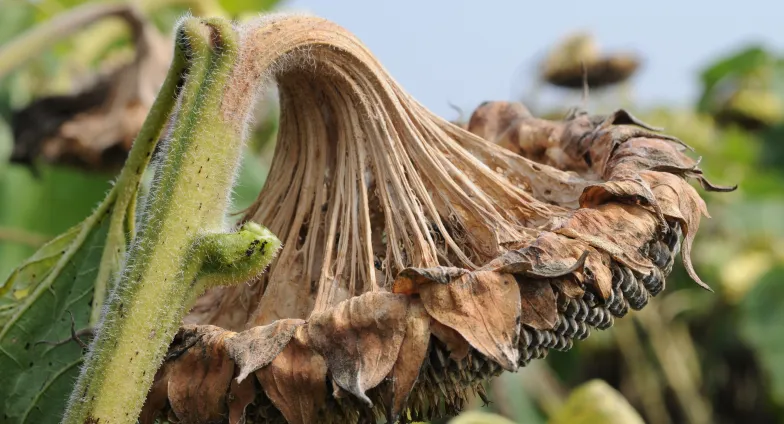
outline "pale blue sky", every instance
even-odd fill
[[[440,115],[451,118],[456,116],[448,101],[470,112],[480,101],[507,99],[520,95],[530,86],[538,61],[545,49],[573,30],[588,30],[594,33],[603,51],[628,50],[643,53],[645,64],[634,80],[634,98],[638,104],[653,105],[665,103],[686,105],[695,101],[699,87],[697,72],[715,57],[751,42],[759,42],[778,50],[784,49],[784,0],[746,0],[742,1],[670,0],[645,1],[599,0],[520,1],[400,0],[391,1],[353,0],[288,0],[282,9],[306,10],[339,23],[360,37],[377,56],[390,72],[415,98]]]

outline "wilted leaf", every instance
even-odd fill
[[[684,238],[682,245],[682,255],[684,266],[691,278],[699,285],[707,290],[711,290],[709,286],[700,279],[693,267],[691,260],[691,250],[694,238],[699,227],[701,215],[709,216],[704,202],[693,187],[683,179],[669,173],[651,172],[642,172],[640,176],[647,181],[658,200],[663,213],[666,217],[679,221],[683,230]]]
[[[228,399],[229,417],[229,424],[245,424],[245,411],[248,405],[252,403],[256,396],[256,389],[253,379],[246,379],[239,383],[237,381],[239,377],[232,379],[230,386]]]
[[[562,278],[556,278],[551,280],[551,283],[555,289],[559,292],[572,299],[581,298],[585,292],[585,290],[580,284],[575,281],[575,278],[564,277]]]
[[[384,292],[369,292],[342,302],[327,311],[313,314],[308,323],[308,333],[314,349],[325,357],[334,380],[339,386],[368,404],[373,405],[364,392],[378,385],[391,371],[397,359],[406,331],[406,318],[408,306],[408,298],[404,295],[400,295]]]
[[[512,273],[521,276],[540,278],[554,278],[567,276],[573,274],[582,284],[590,284],[596,288],[603,299],[607,299],[612,291],[612,276],[609,267],[609,259],[603,254],[590,246],[585,242],[568,238],[548,231],[542,231],[534,242],[521,249],[509,251],[485,265],[483,269]]]
[[[453,267],[439,267],[435,268],[407,268],[400,272],[394,282],[392,290],[393,293],[410,294],[419,293],[419,285],[431,282],[437,282],[442,284],[446,284],[467,273],[465,269]]]
[[[420,300],[412,299],[409,304],[409,308],[406,318],[406,332],[397,359],[390,375],[392,387],[390,394],[392,398],[388,407],[388,419],[390,423],[395,422],[400,413],[404,410],[410,393],[419,376],[422,365],[427,353],[431,334],[430,329],[431,319]]]
[[[299,326],[294,336],[279,355],[267,366],[256,371],[256,375],[266,395],[279,410],[290,424],[307,424],[316,422],[317,414],[326,401],[327,389],[326,377],[327,373],[327,366],[323,357],[308,347],[307,329]]]
[[[557,319],[558,313],[556,301],[556,296],[548,280],[532,279],[523,279],[520,284],[521,308],[521,315],[520,322],[538,330],[549,330],[555,327]]]
[[[161,414],[168,402],[168,394],[169,374],[171,367],[168,363],[160,367],[156,373],[152,387],[148,394],[139,417],[139,424],[155,424],[156,420]]]
[[[573,273],[584,266],[585,261],[588,256],[588,251],[583,251],[570,265],[567,261],[573,258],[561,251],[547,251],[537,244],[543,239],[541,235],[534,244],[523,249],[509,251],[482,268],[501,273],[518,274],[538,278],[554,278]],[[551,233],[543,233],[543,237],[549,234],[552,239],[559,238]]]
[[[637,412],[619,392],[601,380],[592,380],[580,386],[573,391],[562,408],[550,419],[549,424],[645,424]]]
[[[15,300],[0,331],[0,375],[1,409],[8,423],[58,423],[82,361],[82,349],[77,342],[67,340],[71,337],[71,322],[68,314],[73,314],[75,330],[86,328],[92,309],[93,286],[100,262],[108,228],[108,217],[104,214],[96,224],[90,224],[89,219],[44,247],[14,277],[13,285],[28,288],[23,297]],[[9,282],[3,288],[13,297],[14,289]],[[56,272],[57,264],[62,262],[64,267]],[[58,253],[54,251],[54,247],[63,247]]]
[[[176,338],[180,343],[175,345],[168,361],[171,365],[171,371],[169,375],[168,394],[172,409],[179,420],[184,423],[221,422],[227,411],[227,396],[234,371],[235,365],[229,356],[225,344],[227,338],[235,334],[214,326],[187,326],[182,328]]]
[[[648,274],[653,266],[651,262],[639,252],[640,248],[653,239],[658,227],[656,218],[653,214],[640,207],[615,203],[611,203],[598,206],[593,209],[582,208],[577,210],[568,218],[561,222],[556,222],[552,230],[556,233],[584,241],[593,247],[610,254],[616,260],[636,271],[643,274]]]
[[[517,370],[518,351],[516,347],[519,331],[521,311],[520,290],[514,277],[510,274],[503,274],[491,271],[476,271],[462,276],[447,284],[434,282],[420,286],[420,295],[427,312],[440,323],[455,330],[468,341],[470,345],[508,370]]]
[[[270,363],[285,347],[298,327],[306,322],[298,319],[283,319],[264,326],[253,327],[237,334],[225,341],[227,352],[240,369],[237,381],[241,382],[250,374]]]
[[[450,354],[450,358],[457,362],[465,358],[469,353],[471,346],[465,338],[458,332],[452,328],[445,325],[435,320],[431,320],[430,329],[432,334],[445,345]]]

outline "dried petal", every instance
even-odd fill
[[[554,328],[558,317],[558,313],[555,294],[548,280],[536,279],[521,279],[520,288],[520,295],[522,300],[521,307],[521,315],[520,322],[533,328],[539,330],[549,330]]]
[[[431,333],[439,340],[446,345],[447,349],[450,353],[450,358],[457,362],[465,358],[469,353],[471,346],[461,334],[455,330],[435,320],[431,320],[430,327]]]
[[[236,363],[240,369],[237,381],[242,382],[248,375],[270,363],[283,349],[289,341],[298,327],[306,322],[299,319],[283,319],[264,326],[254,327],[237,334],[226,342],[226,347],[230,356]]]
[[[139,417],[139,424],[154,424],[168,402],[168,388],[170,367],[168,363],[160,367],[156,373],[152,387],[148,394]]]
[[[214,326],[207,325],[203,326],[187,326],[180,330],[184,352],[171,362],[172,366],[168,387],[168,396],[173,412],[182,423],[200,423],[222,421],[226,412],[226,397],[234,371],[234,364],[227,353],[225,345],[226,338],[235,334]]]
[[[256,396],[255,387],[253,379],[248,379],[238,382],[238,378],[236,378],[231,381],[228,400],[229,416],[229,424],[245,424],[245,411],[248,405],[252,403]]]
[[[564,261],[573,258],[566,256],[557,256],[556,253],[563,253],[555,251],[543,251],[536,243],[521,250],[509,251],[487,265],[483,269],[491,270],[502,273],[520,274],[532,277],[547,278],[553,278],[562,276],[573,273],[579,269],[582,268],[588,255],[588,251],[583,251],[578,258],[570,264]]]
[[[467,270],[454,267],[438,267],[434,268],[407,268],[399,273],[393,284],[392,293],[412,294],[419,292],[418,285],[431,282],[437,282],[442,284],[446,284],[468,272]]]
[[[563,277],[551,280],[551,284],[556,288],[558,292],[562,293],[568,297],[574,299],[581,298],[585,292],[584,288],[576,281],[576,278]]]
[[[691,260],[691,249],[694,238],[699,227],[701,214],[709,217],[706,205],[691,185],[681,178],[671,174],[658,172],[641,172],[641,176],[649,183],[662,208],[664,215],[672,219],[678,220],[683,228],[684,238],[682,246],[682,256],[684,265],[690,277],[699,285],[707,290],[712,291],[710,287],[699,278],[694,269]]]
[[[404,409],[411,391],[419,376],[428,348],[431,333],[430,328],[431,319],[421,301],[417,299],[412,299],[409,304],[409,308],[406,318],[406,331],[398,357],[390,376],[392,384],[391,397],[388,407],[388,422],[393,423]]]
[[[516,347],[519,330],[521,308],[519,288],[513,276],[490,271],[476,271],[462,276],[447,284],[433,283],[422,285],[420,289],[420,296],[428,312],[436,320],[445,325],[454,329],[468,341],[470,345],[508,370],[516,370],[519,353]]]
[[[365,395],[365,391],[378,385],[391,371],[396,361],[406,332],[407,296],[383,292],[369,292],[340,303],[326,311],[312,314],[307,327],[312,347],[325,357],[333,378],[340,387],[353,394],[366,403],[372,405],[370,399]]]
[[[651,240],[656,233],[657,221],[653,215],[642,207],[613,203],[601,205],[594,209],[584,208],[576,210],[570,217],[562,221],[554,221],[552,230],[556,233],[584,241],[596,248],[608,253],[615,259],[639,273],[649,274],[653,267],[652,262],[640,253],[639,249]]]
[[[277,355],[269,365],[256,371],[256,375],[266,395],[281,412],[286,420],[291,424],[307,424],[316,422],[317,413],[324,405],[327,393],[327,385],[326,381],[327,367],[323,357],[308,347],[307,327],[303,326],[298,328],[294,336],[279,355]]]

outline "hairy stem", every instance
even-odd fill
[[[219,112],[224,86],[238,55],[237,34],[225,21],[189,19],[182,23],[177,36],[178,47],[190,60],[184,86],[179,97],[180,107],[167,145],[144,211],[144,223],[130,248],[121,274],[72,396],[64,423],[135,423],[147,392],[169,344],[192,300],[204,289],[214,285],[237,283],[260,273],[279,249],[279,241],[264,228],[254,224],[247,225],[234,233],[224,233],[224,221],[235,173],[242,149],[241,138],[234,137]],[[142,153],[133,152],[119,181],[126,183],[135,179],[133,165]],[[160,96],[171,96],[164,91]]]
[[[174,109],[178,87],[186,68],[187,62],[181,50],[177,49],[168,73],[157,97],[133,145],[126,163],[117,180],[114,189],[118,193],[107,236],[107,243],[103,253],[100,267],[96,278],[93,308],[91,312],[90,325],[96,325],[101,315],[109,281],[118,270],[117,266],[125,253],[126,242],[126,233],[131,239],[134,237],[135,207],[137,193],[142,176],[150,161],[153,152]]]

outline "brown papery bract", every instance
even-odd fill
[[[623,110],[602,117],[575,110],[560,122],[534,118],[522,104],[489,101],[478,108],[465,130],[433,115],[403,91],[361,43],[343,29],[318,17],[274,16],[241,28],[242,56],[224,93],[221,118],[234,123],[238,137],[245,132],[257,87],[268,81],[278,83],[282,115],[275,155],[265,187],[244,218],[265,224],[285,243],[266,275],[245,285],[208,291],[188,318],[186,333],[205,335],[164,367],[196,360],[192,368],[215,367],[209,388],[222,384],[223,393],[244,393],[251,373],[258,379],[256,400],[230,403],[232,417],[241,409],[256,422],[353,422],[379,419],[426,420],[459,411],[473,392],[484,396],[481,383],[504,370],[513,370],[556,349],[564,350],[596,328],[605,329],[631,309],[639,309],[662,290],[682,237],[687,268],[696,279],[687,256],[705,204],[684,178],[704,179],[696,161],[685,155],[683,142],[658,133]],[[167,368],[170,406],[181,421],[183,393],[195,393],[174,369]],[[222,358],[191,355],[194,347]],[[159,390],[154,390],[149,405],[161,405]]]

